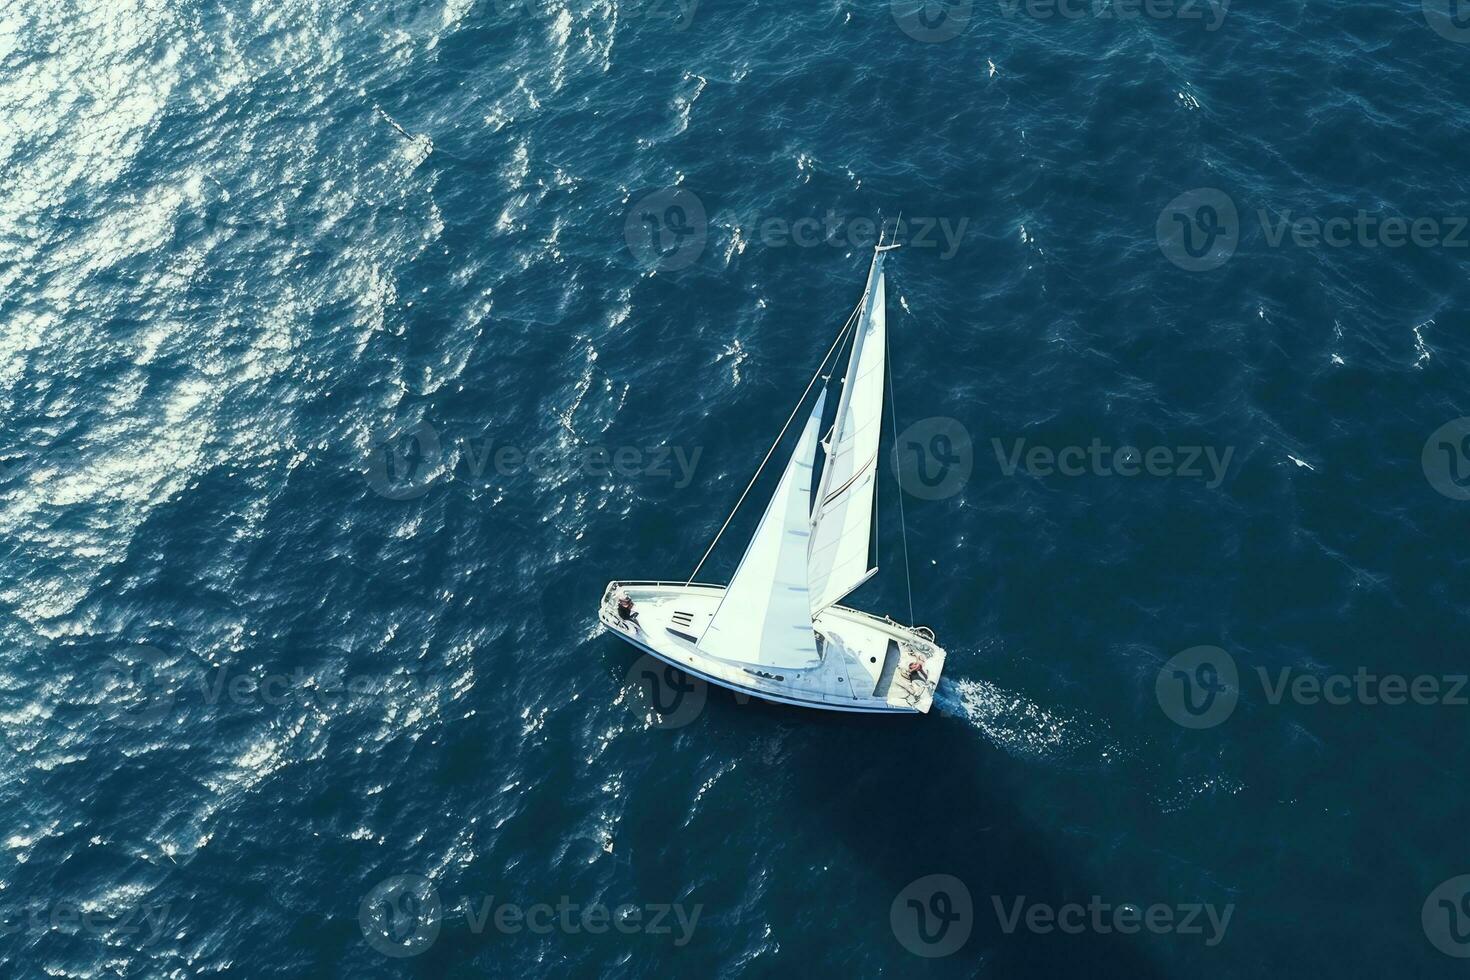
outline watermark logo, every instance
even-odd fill
[[[1307,673],[1286,665],[1273,669],[1258,665],[1251,670],[1266,703],[1276,707],[1287,703],[1303,707],[1356,705],[1396,707],[1405,705],[1463,707],[1470,705],[1470,674],[1378,674],[1361,665],[1352,672]],[[1156,679],[1156,692],[1160,706],[1173,721],[1187,728],[1208,728],[1223,723],[1236,708],[1244,681],[1232,657],[1218,647],[1204,646],[1187,650],[1168,661]]]
[[[600,935],[612,930],[624,935],[672,936],[672,946],[683,947],[691,941],[703,908],[702,902],[688,907],[682,903],[625,903],[612,908],[602,902],[580,903],[563,894],[554,906],[547,902],[536,902],[527,906],[514,902],[498,902],[494,895],[461,896],[459,908],[463,913],[470,933],[479,936],[492,922],[497,933],[515,935],[524,931],[536,935],[559,934],[573,936],[583,933]]]
[[[369,434],[369,454],[363,471],[369,486],[380,495],[393,500],[409,500],[425,495],[438,473],[443,454],[438,432],[429,423],[422,421],[407,426],[381,429]]]
[[[1028,902],[1026,896],[1017,896],[1008,902],[996,894],[991,899],[1001,930],[1009,936],[1019,929],[1042,935],[1058,932],[1074,936],[1089,932],[1099,935],[1148,933],[1158,935],[1202,936],[1206,947],[1215,947],[1223,940],[1235,908],[1233,903],[1218,907],[1210,903],[1152,904],[1145,908],[1132,902],[1114,904],[1097,895],[1091,896],[1086,906],[1073,902],[1058,906],[1043,902]]]
[[[1066,477],[1182,478],[1200,480],[1210,491],[1222,486],[1234,458],[1235,448],[1200,445],[1114,446],[1095,436],[1087,445],[1076,444],[1057,447],[1031,443],[1024,438],[989,440],[999,473],[1007,478],[1023,475],[1039,479]],[[975,449],[966,426],[951,417],[933,417],[916,421],[897,436],[891,463],[901,487],[916,497],[929,500],[945,499],[961,491],[974,471]]]
[[[669,479],[678,490],[691,484],[703,447],[604,445],[583,442],[573,446],[537,445],[528,449],[486,434],[466,437],[444,437],[425,421],[404,427],[382,429],[370,434],[368,456],[362,468],[370,489],[389,499],[402,501],[422,497],[437,483],[459,481],[488,485],[495,478],[511,480],[525,476],[541,479],[579,474],[603,480],[618,476],[629,478]]]
[[[65,900],[53,902],[32,900],[24,904],[0,907],[0,938],[21,935],[40,937],[52,932],[67,936],[83,935],[101,937],[109,943],[137,940],[136,946],[142,947],[157,941],[167,930],[171,920],[172,905],[168,903],[133,906],[116,911],[105,911]]]
[[[650,23],[669,24],[674,32],[683,32],[692,25],[698,6],[698,0],[639,0],[630,5],[628,16],[631,20]],[[619,19],[624,15],[619,5]]]
[[[1086,19],[1126,23],[1142,19],[1161,20],[1200,21],[1207,32],[1219,31],[1229,13],[1231,0],[999,0],[1003,16],[1012,19],[1023,13],[1031,19],[1077,21]]]
[[[702,201],[693,192],[680,186],[655,191],[640,198],[627,212],[624,228],[625,241],[634,258],[645,268],[661,271],[674,271],[688,267],[698,260],[708,240],[708,220]]]
[[[884,234],[890,234],[908,250],[936,250],[941,261],[947,261],[957,255],[970,223],[969,217],[911,215],[889,222],[860,215],[844,215],[830,208],[821,217],[810,214],[792,219],[781,216],[753,212],[742,215],[728,209],[718,212],[711,220],[712,225],[726,230],[739,241],[754,241],[769,249],[792,247],[808,249],[823,246],[864,251],[878,244]]]
[[[444,12],[440,6],[423,0],[385,0],[382,10],[381,22],[385,28],[416,38],[429,37],[446,28]]]
[[[962,34],[967,28],[973,14],[973,0],[890,0],[890,12],[898,27],[911,38],[926,43],[936,43],[950,40]]]
[[[1426,936],[1436,949],[1448,956],[1461,959],[1470,958],[1470,874],[1454,877],[1440,884],[1427,897],[1421,909],[1421,922]]]
[[[625,0],[617,5],[617,22],[643,23],[666,27],[675,32],[684,32],[692,25],[700,0]],[[516,19],[522,17],[553,20],[564,12],[564,8],[558,5],[547,6],[531,0],[494,0],[493,6],[499,15],[507,19]]]
[[[973,444],[967,428],[957,420],[947,417],[933,417],[919,420],[908,426],[896,439],[892,460],[895,475],[903,489],[920,499],[937,500],[952,497],[964,487],[973,472],[974,458]]]
[[[677,729],[687,726],[700,716],[708,699],[708,686],[707,682],[653,656],[645,654],[636,660],[625,675],[623,689],[637,688],[642,697],[627,697],[630,708],[649,721],[652,727],[663,729]]]
[[[1444,38],[1457,43],[1470,43],[1470,0],[1423,0],[1423,12],[1430,27]]]
[[[1215,727],[1228,719],[1239,701],[1239,676],[1235,660],[1224,650],[1214,646],[1199,646],[1181,652],[1166,662],[1156,678],[1155,693],[1161,709],[1171,720],[1185,728],[1200,729]]]
[[[262,213],[215,200],[181,215],[181,233],[189,240],[220,238],[256,246],[268,243],[293,244],[318,252],[334,252],[364,242],[376,243],[402,235],[417,235],[423,231],[409,214],[378,207],[355,207],[345,214],[336,215],[297,202],[282,214]],[[437,25],[437,17],[414,20],[415,26],[394,26],[392,30],[411,35],[431,21]],[[379,106],[378,111],[393,125],[397,125]],[[427,33],[438,29],[432,26]]]
[[[121,702],[125,707],[114,718],[128,727],[149,727],[162,721],[174,707],[177,692],[166,671],[169,658],[155,646],[139,645],[111,657],[95,677],[95,690],[100,697]]]
[[[700,198],[685,188],[670,188],[645,195],[628,212],[624,224],[625,239],[632,256],[645,268],[667,271],[685,268],[697,261],[708,244],[712,229],[729,238],[731,245],[741,251],[753,242],[764,249],[831,247],[835,249],[865,251],[878,244],[886,233],[909,249],[933,251],[941,261],[950,260],[958,253],[972,221],[969,217],[906,215],[893,222],[857,214],[846,214],[829,207],[821,214],[809,212],[794,216],[724,208],[709,216]]]
[[[528,905],[498,900],[496,896],[471,893],[452,898],[447,911],[433,882],[420,875],[406,874],[388,878],[375,886],[361,902],[358,917],[363,937],[370,947],[388,958],[403,959],[422,954],[435,943],[446,920],[466,929],[471,936],[481,937],[490,929],[501,935],[599,935],[614,931],[623,935],[670,936],[675,947],[685,946],[692,938],[703,909],[703,904],[664,903],[622,904],[612,907],[600,902],[580,903],[563,894],[556,903],[536,902]]]
[[[1355,213],[1328,216],[1298,215],[1291,209],[1256,208],[1253,213],[1266,248],[1339,249],[1392,250],[1406,248],[1457,250],[1470,249],[1470,216],[1417,216],[1384,215],[1359,208]],[[1205,188],[1182,193],[1161,212],[1155,231],[1162,252],[1174,264],[1190,272],[1215,271],[1231,259],[1238,248],[1243,231],[1241,214],[1233,199],[1219,189]]]
[[[1470,418],[1463,417],[1446,423],[1434,432],[1425,443],[1421,456],[1421,465],[1428,482],[1439,493],[1453,500],[1470,500]]]
[[[135,647],[109,658],[94,676],[94,695],[87,703],[103,701],[120,707],[114,718],[123,726],[142,728],[165,723],[173,713],[194,706],[216,709],[223,707],[279,708],[296,705],[320,711],[358,710],[375,704],[393,712],[425,702],[447,686],[443,677],[397,671],[386,673],[316,673],[298,665],[288,673],[239,670],[230,666],[215,666],[207,672],[188,669],[186,658],[170,658],[154,647]]]
[[[1070,445],[1057,450],[1045,445],[1029,445],[1025,439],[1014,439],[1008,449],[998,437],[990,441],[1002,475],[1010,478],[1020,472],[1036,478],[1053,477],[1109,476],[1203,479],[1207,489],[1216,490],[1223,482],[1234,454],[1234,447],[1225,447],[1223,453],[1213,446],[1150,446],[1146,450],[1133,446],[1112,447],[1095,436],[1088,446]]]
[[[890,924],[895,937],[904,948],[915,955],[926,958],[938,958],[951,955],[963,947],[968,940],[974,924],[973,902],[967,886],[957,877],[946,874],[934,874],[917,879],[899,893],[890,907]]]
[[[669,26],[673,32],[685,32],[693,23],[700,0],[635,0],[627,6],[626,14],[621,3],[618,7],[618,17],[620,21],[626,16],[630,21]]]
[[[358,920],[364,939],[375,951],[392,958],[406,958],[418,955],[428,949],[438,937],[442,921],[442,907],[438,891],[430,880],[420,875],[406,874],[391,877],[379,883],[364,897],[359,907]]]
[[[1234,254],[1239,245],[1241,228],[1239,213],[1234,201],[1222,191],[1212,188],[1200,188],[1182,194],[1169,203],[1160,214],[1156,226],[1157,241],[1164,256],[1177,267],[1192,272],[1211,271],[1222,267]]]

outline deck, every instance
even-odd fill
[[[718,585],[627,581],[609,583],[598,609],[601,622],[628,642],[711,683],[771,701],[823,709],[875,713],[927,713],[943,666],[945,654],[928,633],[846,607],[832,606],[820,613],[814,624],[823,658],[817,667],[803,670],[781,670],[714,657],[697,647],[697,641],[715,612],[725,588]],[[620,587],[633,599],[639,617],[635,625],[618,618],[614,596]],[[916,661],[923,665],[923,676],[909,678],[907,666]]]

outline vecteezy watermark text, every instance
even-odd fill
[[[1285,700],[1302,705],[1325,704],[1339,706],[1352,704],[1397,706],[1408,704],[1464,707],[1470,704],[1466,691],[1470,676],[1465,674],[1430,675],[1378,674],[1360,666],[1351,674],[1337,673],[1324,676],[1299,672],[1289,667],[1282,667],[1273,672],[1264,667],[1255,668],[1267,700],[1271,705],[1279,705]]]
[[[119,911],[106,911],[70,901],[46,901],[34,899],[0,906],[0,938],[18,935],[37,936],[52,932],[68,935],[82,934],[105,937],[141,938],[140,946],[156,941],[168,927],[172,904],[166,903],[126,907]]]
[[[523,476],[544,477],[561,473],[579,473],[596,477],[672,479],[674,488],[681,489],[689,485],[703,448],[661,445],[639,446],[576,445],[563,447],[544,445],[527,448],[486,435],[444,440],[430,424],[422,422],[409,426],[384,429],[370,434],[368,454],[362,468],[370,488],[388,499],[403,500],[423,496],[433,484],[458,480],[481,484],[495,477],[509,479]]]
[[[683,32],[692,25],[700,0],[629,0],[619,3],[616,9],[616,21],[620,24],[625,21],[666,27],[675,32]],[[508,18],[537,17],[552,20],[567,15],[566,9],[558,5],[543,4],[537,0],[493,0],[493,7],[501,15]]]
[[[443,5],[422,0],[380,0],[376,14],[370,10],[363,15],[368,23],[380,24],[383,28],[415,38],[425,38],[445,33],[454,28],[454,21]],[[625,0],[616,7],[616,24],[644,24],[682,33],[691,26],[700,0]],[[572,14],[560,5],[543,3],[538,0],[493,0],[489,5],[496,15],[508,21],[533,20],[554,23],[560,17],[571,18]]]
[[[1033,477],[1063,476],[1068,477],[1095,476],[1208,478],[1204,486],[1214,490],[1221,485],[1234,453],[1234,447],[1226,447],[1222,453],[1215,446],[1155,446],[1144,449],[1132,446],[1111,447],[1095,437],[1086,447],[1074,445],[1058,449],[1041,445],[1028,446],[1026,439],[1014,439],[1008,448],[999,438],[990,440],[1001,472],[1008,477],[1022,471]]]
[[[329,711],[381,705],[391,710],[418,704],[449,685],[442,676],[398,671],[387,673],[311,671],[300,665],[287,672],[255,671],[217,665],[207,670],[190,670],[186,658],[169,656],[154,646],[135,646],[112,655],[94,675],[92,697],[120,708],[113,720],[136,728],[162,723],[168,717],[191,706],[256,705],[275,708],[298,704]]]
[[[1460,215],[1411,217],[1378,213],[1366,210],[1328,215],[1298,215],[1294,209],[1256,208],[1253,213],[1267,248],[1334,249],[1396,250],[1406,248],[1458,250],[1470,249],[1470,216]],[[1187,271],[1212,271],[1225,265],[1237,253],[1244,232],[1242,214],[1234,199],[1218,188],[1200,188],[1181,194],[1164,207],[1156,223],[1156,236],[1161,252],[1173,264]]]
[[[1334,248],[1361,247],[1371,249],[1380,247],[1391,249],[1404,247],[1462,249],[1470,247],[1470,237],[1467,233],[1470,217],[1462,216],[1408,218],[1399,216],[1386,216],[1359,210],[1352,216],[1340,215],[1324,219],[1316,216],[1295,216],[1291,209],[1278,214],[1259,208],[1256,213],[1269,247],[1278,249],[1288,237],[1299,248],[1329,247]]]
[[[599,901],[580,903],[563,894],[556,902],[523,903],[499,900],[494,895],[464,894],[447,911],[433,882],[420,875],[396,875],[377,884],[361,901],[357,915],[362,933],[368,945],[389,958],[407,958],[424,952],[435,942],[449,917],[462,918],[467,932],[478,937],[490,929],[501,935],[602,935],[610,932],[670,938],[675,947],[686,946],[694,935],[704,904],[664,903],[624,903],[611,906]]]
[[[1274,668],[1256,666],[1252,671],[1266,703],[1275,706],[1290,703],[1301,706],[1378,706],[1395,707],[1408,705],[1460,707],[1470,706],[1470,675],[1379,673],[1361,665],[1350,672],[1307,673],[1290,666]],[[1155,681],[1156,698],[1164,714],[1181,726],[1196,729],[1213,728],[1231,717],[1241,697],[1241,675],[1234,657],[1219,647],[1200,645],[1177,654],[1163,665]]]
[[[1131,22],[1139,20],[1198,22],[1210,33],[1219,30],[1228,15],[1232,0],[997,0],[1002,16],[1010,20],[1022,15],[1040,21],[1064,21]],[[890,0],[890,13],[900,29],[911,38],[926,43],[950,41],[965,32],[974,16],[976,0]]]
[[[841,214],[830,208],[823,214],[780,215],[722,209],[711,215],[704,202],[689,188],[673,187],[646,193],[632,203],[624,218],[624,238],[630,252],[643,267],[667,272],[685,268],[696,262],[708,244],[712,229],[718,229],[739,247],[754,243],[765,249],[826,247],[869,249],[885,234],[909,248],[935,250],[942,261],[955,256],[970,224],[969,217],[907,215],[889,222],[865,216]]]
[[[223,667],[218,667],[197,678],[192,688],[202,703],[214,706],[221,704],[260,704],[275,707],[296,703],[310,703],[326,708],[338,708],[353,702],[378,702],[408,705],[421,702],[429,691],[444,688],[444,679],[438,675],[345,673],[330,675],[315,674],[300,666],[287,673],[233,671]]]
[[[1026,896],[991,895],[990,900],[1001,931],[1008,935],[1021,931],[1044,935],[1057,932],[1071,936],[1089,932],[1097,935],[1149,933],[1200,937],[1207,948],[1217,946],[1224,938],[1235,910],[1233,903],[1222,906],[1202,902],[1141,904],[1130,902],[1115,903],[1093,894],[1085,904],[1076,901],[1057,904],[1031,900]],[[898,894],[890,906],[890,924],[896,939],[909,951],[923,958],[939,958],[957,953],[968,940],[974,924],[975,910],[968,887],[957,876],[933,873],[913,881]]]
[[[190,237],[223,238],[232,240],[293,242],[319,250],[332,251],[363,242],[380,242],[406,235],[420,235],[421,229],[408,214],[385,208],[362,208],[337,216],[326,214],[319,208],[295,206],[278,215],[262,215],[246,211],[238,213],[222,203],[215,203],[186,214],[181,220],[181,231]]]
[[[1095,436],[1089,443],[1058,446],[1034,444],[1023,438],[989,440],[1000,473],[1009,478],[1021,473],[1034,478],[1069,477],[1180,478],[1202,480],[1209,490],[1220,488],[1234,459],[1235,448],[1202,445],[1154,446],[1112,445]],[[975,448],[968,427],[954,418],[934,417],[914,421],[895,440],[891,463],[902,490],[927,501],[952,497],[966,485],[975,468]]]
[[[1219,31],[1229,13],[1231,0],[998,0],[1003,16],[1011,18],[1021,15],[1038,20],[1057,20],[1076,21],[1087,20],[1128,22],[1140,20],[1175,20],[1187,22],[1199,21],[1207,32]]]
[[[588,934],[597,935],[613,931],[626,935],[640,934],[672,937],[673,946],[682,947],[690,941],[703,909],[702,903],[689,906],[680,903],[625,903],[612,907],[600,902],[578,903],[563,894],[555,904],[540,902],[524,906],[513,902],[497,902],[494,896],[462,897],[461,906],[468,927],[473,934],[481,934],[489,923],[500,933],[511,935],[524,931],[537,935],[548,935],[554,932],[566,935]]]
[[[1037,934],[1061,933],[1075,936],[1087,932],[1100,935],[1149,933],[1159,935],[1202,936],[1205,947],[1216,947],[1223,939],[1235,909],[1233,902],[1219,908],[1212,903],[1152,904],[1145,906],[1129,902],[1114,904],[1094,894],[1085,906],[1075,902],[1055,905],[1027,900],[1026,896],[1010,897],[990,896],[1001,930],[1008,935],[1020,929]]]

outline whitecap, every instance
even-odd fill
[[[1435,326],[1435,320],[1431,319],[1419,324],[1413,328],[1414,343],[1417,356],[1415,367],[1419,368],[1432,358],[1432,352],[1425,342],[1422,332],[1424,328]]]

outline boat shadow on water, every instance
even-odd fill
[[[937,711],[928,718],[848,718],[804,711],[799,720],[812,737],[803,741],[789,760],[796,810],[823,827],[850,853],[852,862],[878,878],[868,921],[848,923],[849,928],[893,933],[891,967],[956,976],[1087,976],[1149,978],[1174,974],[1149,955],[1147,935],[1088,929],[1067,935],[1053,923],[1045,932],[1028,929],[1025,910],[1041,903],[1055,909],[1072,902],[1086,908],[1093,895],[1108,896],[1110,887],[1079,872],[1073,844],[1049,838],[1016,802],[1026,767],[983,738],[964,718]],[[750,702],[740,714],[780,723],[800,710]],[[946,917],[954,930],[969,934],[951,954],[924,959],[962,938],[944,934]],[[857,774],[850,772],[853,758],[870,760]],[[932,876],[948,876],[963,884],[963,890]]]

